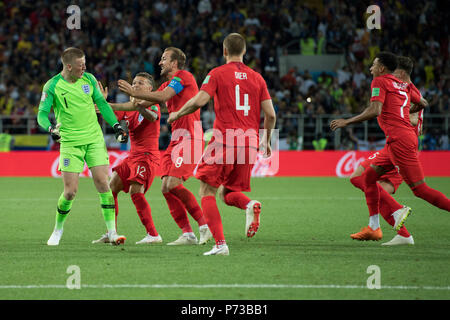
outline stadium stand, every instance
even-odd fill
[[[431,106],[425,116],[425,131],[421,139],[421,149],[426,150],[448,150],[450,83],[448,12],[445,8],[445,1],[408,1],[408,7],[401,1],[383,1],[381,5],[382,19],[381,30],[368,30],[365,25],[367,1],[334,0],[306,1],[301,5],[299,1],[263,0],[258,2],[205,0],[197,1],[87,1],[81,0],[77,3],[81,9],[81,30],[69,30],[66,25],[68,3],[43,0],[33,1],[5,1],[0,2],[0,133],[28,135],[42,134],[35,121],[42,87],[47,79],[61,70],[60,53],[65,47],[78,46],[86,52],[87,69],[110,88],[109,101],[122,101],[128,98],[117,89],[116,79],[129,79],[140,70],[154,75],[160,82],[158,62],[163,49],[168,46],[180,47],[187,53],[189,69],[200,84],[210,69],[223,63],[220,45],[225,35],[231,32],[245,34],[248,46],[245,62],[264,76],[271,91],[278,118],[277,127],[280,131],[280,149],[314,149],[313,141],[319,133],[328,141],[326,149],[375,149],[382,135],[375,121],[356,126],[335,136],[327,129],[329,121],[338,114],[360,113],[367,104],[371,77],[369,67],[377,52],[385,50],[412,57],[416,63],[412,79]],[[279,62],[296,53],[311,59],[332,55],[341,57],[331,70],[312,69],[307,65],[293,65],[283,74]],[[202,108],[203,123],[206,130],[214,116],[208,108]],[[166,126],[164,117],[162,127]]]

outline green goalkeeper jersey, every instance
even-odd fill
[[[82,77],[73,84],[64,79],[60,73],[49,80],[44,86],[39,107],[38,120],[39,125],[47,131],[51,124],[48,118],[51,108],[53,108],[57,122],[61,124],[60,129],[61,143],[67,146],[74,146],[90,144],[104,139],[102,131],[97,119],[95,103],[106,121],[112,126],[118,122],[114,112],[104,98],[98,87],[97,81],[92,74],[85,72]]]

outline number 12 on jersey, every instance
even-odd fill
[[[236,85],[235,89],[236,99],[236,110],[243,111],[244,111],[244,116],[248,116],[249,110],[250,110],[250,106],[248,103],[248,94],[244,94],[244,104],[242,105],[240,105],[240,90],[239,85]]]

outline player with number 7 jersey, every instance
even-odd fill
[[[409,112],[410,102],[416,103],[420,103],[420,93],[418,94],[411,85],[398,79],[393,74],[386,74],[374,78],[371,85],[372,94],[371,101],[379,101],[383,103],[382,109],[378,119],[379,124],[385,134],[388,141],[392,141],[406,135],[413,137],[413,140],[417,138],[413,127],[410,122]]]
[[[391,196],[377,186],[377,181],[381,175],[393,169],[397,169],[399,173],[411,189],[415,196],[419,197],[439,208],[450,211],[450,200],[442,193],[429,187],[424,180],[423,169],[418,157],[418,140],[414,128],[409,121],[409,111],[411,102],[418,106],[416,112],[424,108],[429,104],[420,95],[413,85],[400,80],[393,74],[398,65],[398,58],[390,52],[380,52],[375,59],[370,70],[374,77],[371,87],[372,95],[369,106],[361,114],[349,119],[337,119],[332,121],[330,126],[333,131],[351,124],[371,119],[377,116],[380,126],[386,135],[386,146],[363,173],[364,191],[370,216],[378,217],[380,212],[380,197],[384,197],[389,201],[396,202]],[[393,214],[395,230],[399,230],[412,210],[395,202],[397,209]]]

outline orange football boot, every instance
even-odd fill
[[[368,226],[361,228],[360,232],[353,234],[350,235],[352,239],[354,239],[362,241],[370,240],[377,241],[382,239],[382,232],[380,227],[375,230]]]

